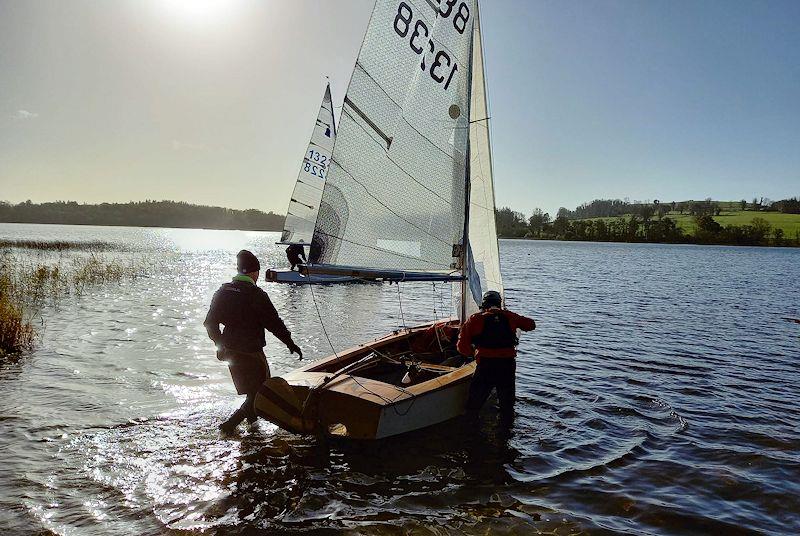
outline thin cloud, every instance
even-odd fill
[[[24,120],[28,120],[38,118],[40,114],[23,109],[19,109],[21,110],[17,110],[13,117],[16,119]]]

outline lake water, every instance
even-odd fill
[[[485,408],[479,431],[467,429],[458,422],[377,443],[326,443],[289,434],[264,421],[234,437],[220,437],[216,427],[239,403],[224,363],[217,361],[201,324],[214,289],[232,275],[233,254],[244,246],[258,253],[263,265],[284,264],[276,233],[0,224],[0,238],[101,240],[118,243],[128,250],[102,255],[142,257],[157,267],[145,278],[91,288],[86,294],[44,308],[42,337],[32,354],[0,364],[0,528],[3,534],[251,534],[259,529],[266,533],[455,534],[601,533],[638,534],[796,534],[800,532],[800,326],[783,318],[800,318],[800,249],[787,249],[501,241],[501,254],[509,307],[537,319],[539,329],[523,337],[518,360],[516,420],[510,439],[498,433],[495,410]],[[357,284],[310,288],[264,285],[309,360],[331,353],[314,304],[315,300],[334,348],[342,349],[402,326],[449,314],[450,287],[426,283],[398,287],[393,285]],[[274,337],[266,347],[274,375],[296,367],[298,363]]]

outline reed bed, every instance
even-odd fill
[[[43,306],[69,296],[79,296],[94,285],[133,280],[142,275],[146,268],[143,263],[134,261],[124,262],[94,254],[67,259],[61,258],[50,264],[26,261],[8,253],[0,254],[0,356],[22,352],[33,347],[37,333],[33,319],[39,315]]]
[[[24,249],[44,251],[56,251],[60,252],[73,250],[92,251],[107,251],[120,250],[124,249],[121,245],[102,241],[52,241],[30,240],[0,239],[0,249]]]
[[[31,349],[34,341],[35,332],[31,323],[25,316],[22,306],[14,302],[15,288],[14,280],[9,273],[4,270],[0,270],[0,358],[7,354],[12,354]]]

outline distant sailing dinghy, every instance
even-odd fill
[[[458,295],[457,318],[411,328],[407,327],[265,382],[255,400],[259,415],[294,433],[323,433],[357,439],[384,438],[441,423],[462,414],[476,364],[459,362],[452,337],[465,317],[476,310],[483,290],[502,290],[495,220],[492,168],[479,15],[477,1],[377,0],[344,102],[338,135],[317,218],[311,255],[317,261],[304,269],[306,273],[345,276],[398,282],[409,281],[452,282]]]
[[[328,83],[318,114],[309,144],[303,158],[300,169],[290,201],[281,238],[277,244],[310,247],[314,231],[315,223],[336,138],[336,132],[330,88]],[[267,281],[290,283],[331,282],[353,281],[351,277],[319,275],[311,277],[289,269],[269,269],[264,276]]]

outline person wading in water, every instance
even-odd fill
[[[301,349],[294,343],[289,332],[265,291],[256,286],[261,264],[254,254],[243,249],[237,255],[237,274],[230,283],[224,283],[214,295],[204,323],[207,333],[217,347],[217,359],[228,362],[232,378],[238,394],[247,394],[246,401],[219,428],[225,433],[232,433],[245,418],[252,423],[257,419],[253,404],[258,390],[266,379],[270,377],[270,370],[263,349],[266,344],[264,329],[268,330],[286,345],[291,353],[295,353],[302,359]],[[224,331],[220,331],[220,324],[224,325]]]
[[[502,297],[497,291],[488,291],[483,295],[480,311],[470,316],[461,328],[457,343],[457,350],[461,355],[475,357],[477,366],[470,388],[467,405],[467,414],[474,419],[495,387],[500,407],[501,422],[509,425],[513,421],[515,394],[516,347],[517,343],[516,330],[530,331],[536,329],[535,321],[502,308]]]
[[[290,264],[290,270],[294,270],[296,266],[307,263],[304,251],[303,245],[299,244],[292,244],[287,247],[286,252],[287,258]]]

